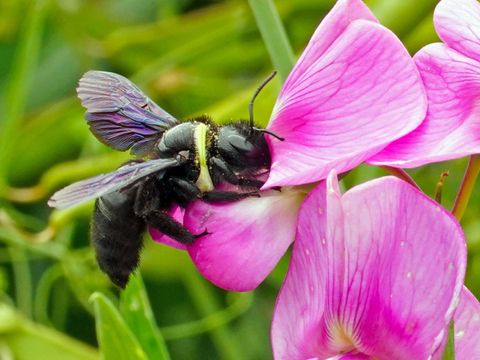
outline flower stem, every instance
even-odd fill
[[[436,201],[440,204],[441,204],[442,198],[443,189],[445,184],[445,178],[449,176],[449,172],[447,171],[443,172],[442,172],[438,181],[436,185],[435,194],[435,201]]]
[[[42,31],[44,27],[44,22],[47,12],[48,5],[51,1],[45,0],[33,1],[28,12],[26,13],[23,28],[21,32],[12,68],[9,72],[9,78],[6,85],[5,105],[5,112],[2,111],[2,122],[0,125],[0,192],[4,193],[4,188],[7,182],[6,177],[8,168],[12,160],[12,152],[14,151],[13,142],[17,137],[25,109],[30,82],[36,67],[36,62],[39,55],[42,38]]]
[[[8,247],[12,263],[14,278],[16,300],[17,308],[27,317],[31,318],[32,310],[32,280],[29,260],[25,249],[17,246]]]
[[[381,166],[381,168],[382,168],[392,175],[401,179],[405,181],[414,187],[420,190],[421,190],[412,177],[404,170],[400,168],[397,168],[389,166]]]
[[[455,201],[455,203],[452,212],[459,222],[461,220],[467,207],[470,198],[473,191],[476,180],[480,172],[480,155],[475,155],[471,156],[461,185]]]
[[[252,10],[259,29],[271,58],[274,66],[283,82],[287,77],[294,64],[295,58],[284,28],[274,4],[272,0],[249,0],[249,4]]]
[[[253,300],[253,293],[238,293],[232,294],[234,297],[234,301],[227,307],[219,310],[198,320],[171,326],[160,328],[160,332],[166,340],[176,340],[188,337],[197,336],[204,333],[213,331],[218,328],[226,326],[230,322],[248,310],[252,304]]]
[[[448,337],[445,349],[442,358],[442,360],[455,360],[455,348],[454,327],[454,323],[453,319],[452,319],[449,325]]]
[[[197,308],[201,317],[205,317],[210,316],[218,311],[219,308],[221,307],[216,298],[211,286],[195,272],[188,271],[184,273],[184,279],[186,287],[190,294],[193,302]],[[210,330],[210,335],[213,343],[222,359],[231,360],[238,360],[242,359],[242,349],[237,337],[233,335],[228,326],[222,326]]]

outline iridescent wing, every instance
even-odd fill
[[[116,150],[125,151],[129,148],[134,155],[145,155],[160,137],[163,132],[179,123],[175,118],[157,105],[150,99],[134,84],[124,77],[115,73],[100,71],[87,71],[80,80],[77,90],[78,96],[86,110],[86,119],[93,134],[103,143]]]
[[[167,170],[173,167],[180,165],[180,162],[174,159],[158,159],[141,162],[129,163],[112,172],[106,174],[102,174],[91,178],[74,183],[60,190],[53,195],[48,202],[48,206],[62,209],[70,207],[123,188],[150,174],[156,172],[162,175]]]

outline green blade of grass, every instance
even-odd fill
[[[11,158],[11,154],[15,138],[19,129],[25,106],[29,88],[29,82],[32,78],[40,48],[45,16],[48,8],[49,0],[36,0],[29,8],[24,21],[24,27],[18,44],[18,48],[13,62],[14,66],[10,70],[10,77],[6,88],[5,105],[5,110],[1,123],[3,124],[0,128],[0,191],[6,183],[6,174]]]
[[[295,62],[295,58],[284,28],[274,4],[272,0],[249,0],[249,3],[255,17],[259,29],[271,58],[273,64],[279,75],[283,81],[286,79]]]
[[[94,293],[90,299],[94,306],[97,336],[103,360],[147,360],[148,358],[133,333],[128,327],[118,311],[107,297],[100,293]]]
[[[454,323],[453,319],[450,323],[449,327],[447,343],[442,357],[442,360],[455,360],[455,349],[454,328]]]
[[[157,327],[148,298],[143,282],[139,274],[131,276],[127,286],[121,295],[119,307],[121,313],[130,329],[136,336],[144,351],[150,359],[166,360],[170,359],[165,343]]]
[[[201,278],[196,272],[185,272],[185,284],[196,307],[201,316],[204,317],[217,312],[220,307],[221,307],[208,283]],[[220,358],[227,360],[239,360],[244,358],[242,347],[237,341],[236,337],[231,332],[227,325],[219,328],[212,329],[209,334],[219,354]]]
[[[7,347],[10,355],[16,359],[40,359],[38,358],[53,360],[99,360],[99,353],[94,349],[68,336],[50,328],[32,323],[19,314],[12,308],[4,304],[0,304],[0,335],[3,345]]]

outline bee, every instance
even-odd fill
[[[185,207],[192,201],[198,199],[209,202],[229,202],[252,196],[258,196],[263,182],[258,179],[258,175],[269,171],[271,160],[265,134],[284,140],[279,136],[265,129],[255,128],[253,118],[253,103],[260,90],[274,77],[275,72],[263,82],[254,94],[249,105],[250,121],[238,120],[222,126],[216,126],[209,117],[203,115],[187,121],[178,120],[153,102],[134,84],[124,77],[115,73],[100,71],[87,71],[80,80],[77,92],[82,104],[86,109],[85,117],[91,131],[99,141],[118,151],[129,151],[138,158],[128,162],[112,172],[74,183],[55,193],[48,202],[50,207],[65,208],[96,198],[91,224],[91,238],[100,269],[107,274],[113,283],[121,288],[125,287],[131,274],[138,266],[143,245],[142,238],[147,226],[152,227],[183,244],[190,244],[199,237],[208,234],[207,228],[203,233],[194,234],[170,215],[175,206]],[[215,189],[222,183],[233,185],[236,191],[220,191]]]

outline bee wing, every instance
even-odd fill
[[[114,191],[121,189],[154,172],[164,172],[168,169],[179,165],[181,163],[174,159],[157,159],[143,162],[139,162],[127,164],[110,173],[100,175],[74,183],[58,191],[49,199],[48,204],[50,207],[61,208],[67,208],[101,196]]]
[[[124,77],[115,73],[100,71],[87,71],[80,80],[77,92],[83,106],[87,109],[86,118],[92,132],[100,141],[116,150],[124,151],[131,148],[132,153],[138,155],[144,155],[161,135],[166,130],[178,124],[178,120],[157,105],[149,98],[134,84]]]

